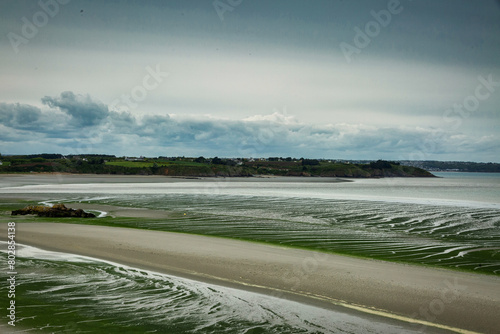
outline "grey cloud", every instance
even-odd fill
[[[42,114],[39,108],[30,105],[24,104],[15,103],[11,104],[5,103],[0,103],[0,123],[7,126],[14,128],[25,129],[31,129],[37,122],[40,118]]]
[[[89,95],[74,94],[72,91],[61,92],[60,97],[52,97],[46,96],[42,98],[42,103],[53,108],[57,108],[71,116],[75,122],[75,125],[83,126],[84,127],[96,125],[109,116],[109,111],[107,106],[100,102],[92,100]]]
[[[240,156],[286,156],[318,158],[373,159],[390,159],[417,160],[442,158],[460,160],[485,160],[480,157],[494,157],[500,140],[498,135],[480,136],[443,130],[408,126],[383,128],[359,124],[336,124],[316,125],[298,122],[294,117],[275,114],[264,116],[256,115],[243,120],[233,120],[204,117],[178,117],[166,115],[148,115],[140,118],[126,112],[107,112],[107,106],[95,102],[89,97],[66,92],[58,98],[44,98],[45,103],[55,109],[42,111],[34,106],[0,103],[0,118],[2,125],[2,134],[0,138],[3,144],[15,142],[17,147],[23,147],[23,141],[30,151],[13,153],[34,153],[59,148],[61,153],[106,153],[120,155],[196,155],[233,157]],[[69,126],[77,116],[80,123],[86,122],[84,127]],[[62,118],[62,122],[54,126],[56,118]],[[26,124],[37,125],[30,130]],[[83,114],[71,115],[82,110]],[[35,144],[32,138],[40,138]],[[63,113],[57,110],[66,109]],[[25,124],[23,129],[20,122]]]
[[[499,138],[489,138],[486,146],[485,139],[463,134],[460,140],[454,139],[454,133],[431,129],[420,129],[411,127],[399,128],[379,128],[360,125],[311,125],[298,123],[286,124],[275,122],[256,122],[209,119],[203,120],[186,120],[170,119],[161,121],[156,119],[158,126],[150,133],[142,132],[142,137],[160,145],[176,148],[176,144],[185,147],[196,147],[201,154],[225,156],[267,156],[271,155],[290,156],[302,156],[322,158],[354,158],[365,157],[373,159],[381,158],[394,159],[407,159],[411,156],[428,158],[441,156],[450,152],[455,152],[460,161],[470,159],[470,155],[479,152],[484,153],[494,149],[493,143],[498,143]]]
[[[131,133],[135,131],[137,126],[137,120],[133,115],[128,112],[120,112],[110,111],[109,116],[109,122],[111,127],[113,131],[118,131],[122,133]]]

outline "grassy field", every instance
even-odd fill
[[[199,163],[186,161],[157,161],[153,162],[147,161],[125,161],[122,160],[118,161],[111,161],[104,163],[107,165],[114,166],[118,166],[130,168],[150,168],[155,166],[160,167],[165,167],[174,165],[175,166],[183,166],[190,167],[197,166],[195,167],[202,166],[206,166],[206,164]]]
[[[136,161],[110,161],[112,162],[107,162],[104,164],[111,166],[118,166],[130,168],[135,168],[133,167],[140,168],[148,168],[152,167],[156,164],[152,162]],[[157,166],[166,166],[169,164],[167,163],[156,163]]]

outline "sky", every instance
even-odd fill
[[[113,154],[118,156],[293,157],[336,159],[439,160],[500,162],[500,1],[492,0],[376,0],[152,0],[148,1],[50,0],[31,1],[0,0],[0,154],[60,153],[65,154]]]

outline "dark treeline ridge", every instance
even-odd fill
[[[95,154],[79,155],[40,154],[34,155],[0,156],[0,173],[27,173],[32,172],[65,173],[106,174],[129,175],[156,175],[202,177],[226,176],[231,177],[246,177],[259,175],[292,176],[352,177],[357,178],[390,177],[432,177],[432,174],[418,167],[406,166],[396,162],[381,160],[364,163],[354,163],[342,161],[328,160],[284,158],[250,159],[246,158],[206,158],[202,157],[192,158],[180,157],[134,158]]]

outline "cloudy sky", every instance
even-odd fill
[[[500,2],[493,0],[399,0],[381,1],[365,0],[183,0],[119,1],[43,0],[39,1],[3,0],[0,4],[0,154],[56,153],[71,154],[100,153],[119,155],[252,157],[283,156],[318,158],[363,159],[500,161]]]

